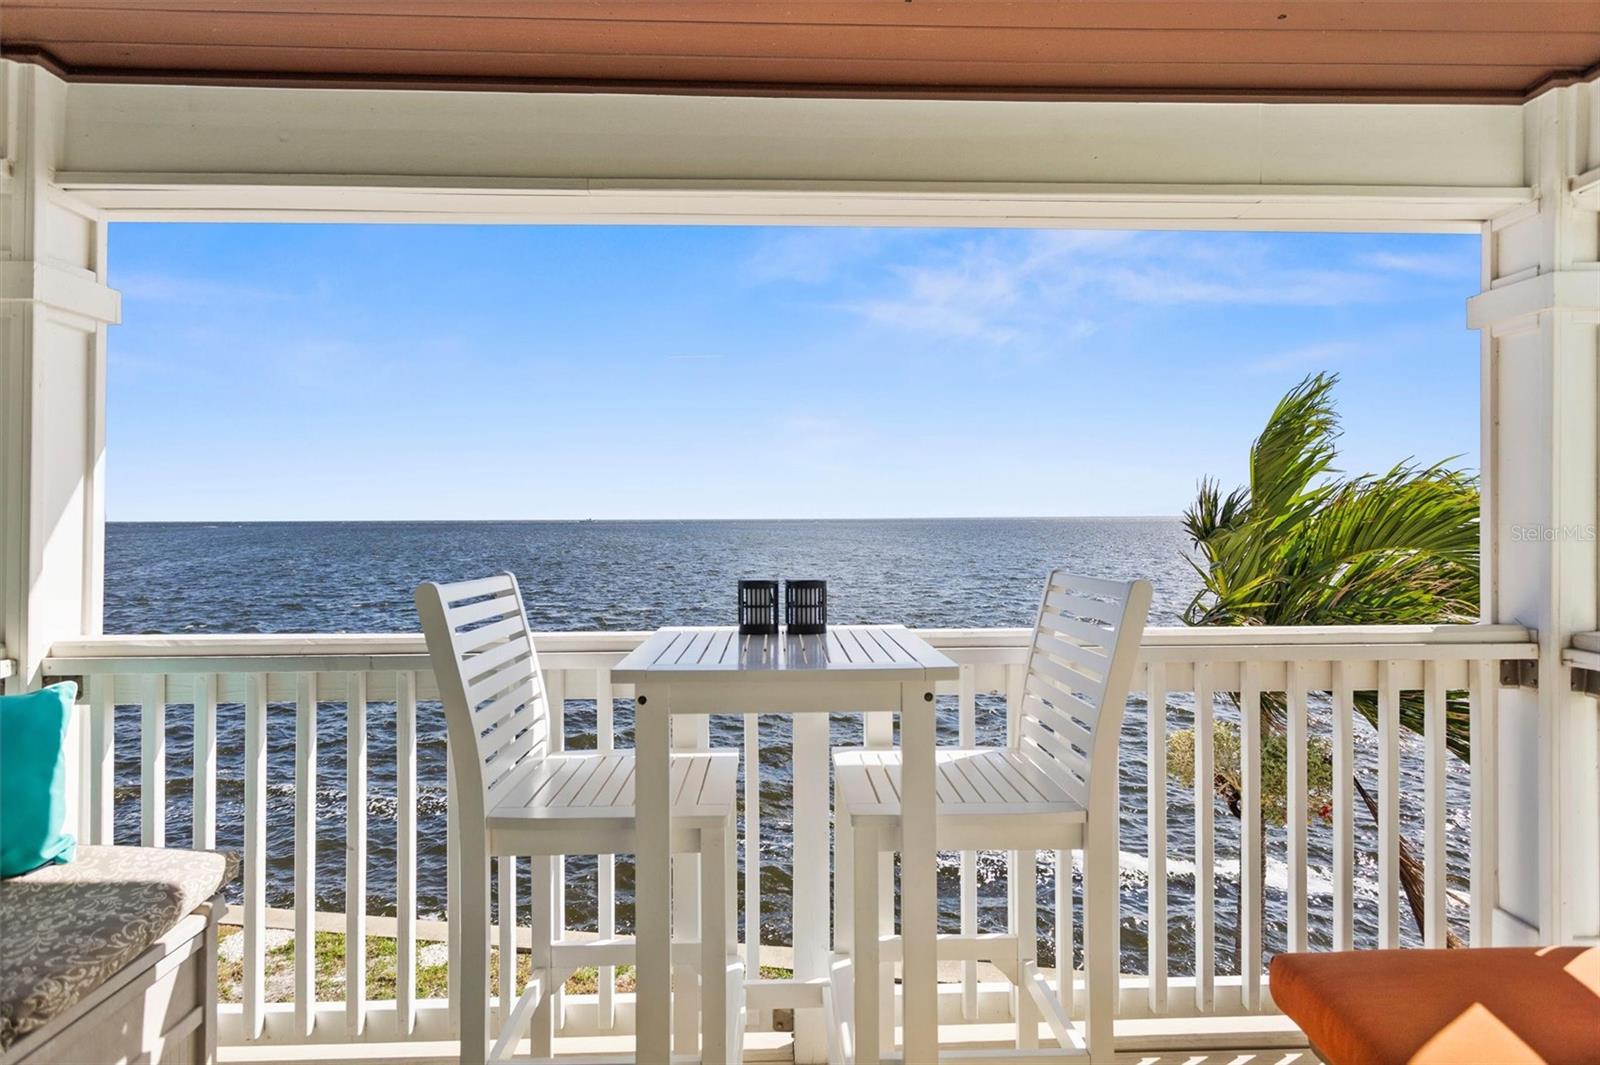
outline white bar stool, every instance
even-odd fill
[[[1111,1061],[1119,930],[1117,751],[1122,715],[1153,590],[1148,581],[1112,582],[1055,571],[1048,577],[1029,651],[1018,735],[1012,747],[938,750],[936,842],[942,850],[1014,850],[1013,868],[1028,879],[1008,936],[940,936],[940,957],[988,960],[1017,985],[1017,1048],[1035,1051],[1041,1013],[1067,1058],[1086,1054],[1096,1061]],[[894,1043],[892,963],[899,959],[899,945],[880,899],[880,855],[898,850],[901,824],[900,753],[893,749],[836,749],[835,753],[835,939],[843,955],[833,967],[834,1057],[859,1065],[875,1063]],[[1072,943],[1057,943],[1059,985],[1053,990],[1037,967],[1033,870],[1037,850],[1055,850],[1058,870],[1070,870],[1070,851],[1084,852],[1084,933],[1088,989],[1085,1039],[1076,1032],[1070,1019]],[[1057,877],[1056,906],[1072,906],[1070,873]]]
[[[531,1047],[535,1058],[550,1059],[556,1022],[551,1006],[553,994],[576,968],[632,960],[633,943],[553,943],[553,856],[637,852],[634,753],[551,753],[546,692],[517,583],[510,573],[479,580],[418,586],[415,598],[447,719],[450,755],[458,786],[461,875],[460,935],[461,1062],[503,1061],[515,1050],[521,1028],[532,1017]],[[701,943],[675,945],[699,972],[743,972],[732,960],[738,752],[675,753],[670,759],[672,852],[700,855]],[[522,855],[534,857],[533,973],[529,985],[505,1017],[492,1051],[488,1046],[489,857],[511,862]],[[728,1010],[729,1002],[743,1000],[731,994],[702,996],[700,1058],[708,1064],[740,1061],[743,1010]]]

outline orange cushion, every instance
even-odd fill
[[[1447,1063],[1582,1063],[1600,1065],[1600,948],[1549,947],[1445,950],[1378,950],[1278,955],[1269,968],[1273,1001],[1303,1030],[1315,1048],[1333,1065],[1443,1065]]]

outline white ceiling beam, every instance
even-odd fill
[[[1488,105],[1123,103],[729,98],[73,84],[57,182],[121,218],[307,218],[418,221],[583,221],[947,225],[1100,225],[1201,228],[1462,228],[1526,202],[1520,108]]]

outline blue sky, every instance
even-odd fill
[[[1376,471],[1408,456],[1478,463],[1478,338],[1464,327],[1464,300],[1477,290],[1479,241],[1473,236],[702,227],[494,227],[122,223],[111,227],[111,283],[123,293],[123,322],[109,333],[108,514],[112,520],[788,517],[1178,514],[1203,475],[1242,480],[1247,446],[1278,397],[1308,372],[1340,372],[1344,468]]]

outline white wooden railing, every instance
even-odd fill
[[[1493,896],[1496,695],[1503,661],[1537,657],[1532,634],[1515,626],[1147,630],[1124,734],[1123,762],[1145,765],[1145,820],[1124,817],[1124,926],[1140,879],[1148,886],[1141,965],[1125,950],[1120,1013],[1125,1019],[1270,1012],[1264,973],[1270,892],[1262,874],[1262,695],[1282,703],[1288,754],[1282,918],[1270,923],[1289,949],[1397,944],[1410,939],[1401,909],[1400,841],[1421,839],[1426,920],[1421,942],[1443,943],[1450,917],[1475,945],[1488,942]],[[223,1011],[223,1042],[447,1039],[455,1028],[452,1001],[418,999],[412,960],[418,938],[434,924],[417,918],[417,706],[435,695],[421,638],[398,635],[104,637],[58,643],[46,665],[47,675],[82,677],[88,704],[83,832],[93,842],[114,838],[116,708],[139,708],[138,763],[139,840],[147,845],[215,846],[217,836],[217,707],[244,707],[243,902],[230,916],[244,926],[243,1002]],[[367,899],[368,721],[376,713],[394,715],[396,787],[396,918],[369,918],[355,905],[341,915],[316,912],[317,706],[320,702],[347,708],[345,899]],[[975,743],[1002,695],[1013,707],[1021,685],[1027,634],[1022,628],[924,631],[923,635],[962,666],[954,695],[960,743]],[[645,633],[554,633],[536,637],[555,706],[596,698],[596,744],[614,745],[613,701],[633,694],[610,680],[610,670]],[[291,915],[267,907],[268,705],[294,705],[294,907]],[[347,951],[344,1002],[315,1000],[313,933],[333,926],[360,943],[368,933],[398,938],[397,997],[375,1001],[365,993],[365,951]],[[175,707],[193,710],[193,826],[190,840],[173,839],[166,826],[166,719]],[[1328,750],[1332,763],[1328,884],[1312,892],[1306,751]],[[568,1035],[631,1029],[631,996],[615,993],[610,970],[600,973],[597,996],[565,996],[560,1021]],[[1213,792],[1213,742],[1220,720],[1239,730],[1242,825],[1222,833]],[[993,1020],[1010,996],[980,983],[976,962],[967,964],[961,983],[940,996],[950,1019]],[[292,1003],[267,1002],[264,942],[268,927],[291,924],[296,944]],[[760,751],[754,729],[745,729],[745,855],[761,853]],[[1447,756],[1443,726],[1447,692],[1471,693],[1471,766]],[[980,863],[976,855],[960,856],[961,931],[977,931]],[[1179,728],[1194,729],[1192,791],[1168,780],[1169,745]],[[603,858],[598,867],[598,936],[616,939],[614,864]],[[759,868],[745,868],[745,939],[761,941]],[[1172,922],[1193,931],[1193,972],[1173,972],[1169,959]],[[1399,711],[1406,692],[1422,701],[1426,732],[1420,740],[1401,732]],[[1241,890],[1231,930],[1215,888],[1236,869]],[[1169,876],[1193,881],[1193,903],[1178,913],[1167,905]],[[1358,805],[1353,782],[1359,773],[1375,783],[1376,826]],[[1215,947],[1219,931],[1236,931],[1241,963],[1235,975]],[[1376,851],[1375,886],[1357,873],[1358,835]],[[753,1031],[766,1024],[758,980],[750,989]],[[1357,720],[1356,699],[1376,702],[1376,730]],[[1218,862],[1222,836],[1237,836],[1237,864]],[[1462,833],[1450,823],[1467,824],[1467,861],[1449,861]],[[1307,911],[1332,929],[1313,942]],[[1059,913],[1057,935],[1072,940],[1072,915]],[[497,880],[507,899],[514,888],[508,867]],[[496,942],[527,941],[508,926]],[[1418,795],[1402,786],[1421,775]]]

